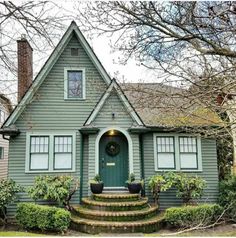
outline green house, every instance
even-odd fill
[[[18,79],[19,103],[2,127],[1,134],[9,138],[9,162],[8,177],[13,179],[18,183],[26,187],[33,184],[35,176],[48,174],[52,175],[67,174],[80,178],[80,188],[73,198],[71,203],[79,203],[80,199],[89,195],[90,191],[88,181],[97,174],[101,175],[104,182],[105,191],[125,191],[125,183],[130,173],[134,173],[137,178],[144,178],[147,183],[149,176],[166,171],[181,171],[201,176],[208,182],[202,201],[207,202],[215,202],[218,194],[218,179],[216,145],[215,139],[203,138],[174,128],[172,123],[181,122],[181,117],[171,115],[152,106],[152,102],[158,105],[158,101],[144,102],[140,108],[137,99],[141,93],[141,89],[148,89],[154,93],[159,88],[164,88],[170,91],[179,89],[156,84],[125,84],[119,85],[115,80],[110,78],[77,26],[73,21],[41,70],[32,82],[32,50],[26,39],[18,40]],[[175,205],[181,204],[180,200],[176,198],[174,191],[170,190],[162,193],[160,202],[163,208]],[[25,192],[20,197],[20,201],[31,201]],[[14,214],[15,206],[9,207],[9,215]],[[145,192],[151,198],[150,191],[146,185]],[[210,123],[204,121],[196,122],[205,125]],[[192,119],[184,117],[185,122]],[[175,128],[181,127],[181,123],[177,124]],[[211,121],[217,121],[216,117]]]

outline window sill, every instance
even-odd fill
[[[196,173],[203,172],[203,170],[198,170],[190,169],[182,170],[170,169],[166,169],[160,170],[162,169],[155,169],[155,172],[181,172],[185,173],[186,171],[186,173],[191,172],[191,173],[196,172]]]
[[[48,171],[43,170],[39,170],[35,171],[37,170],[31,171],[25,171],[25,174],[29,174],[44,173],[72,173],[76,172],[74,169],[72,170],[46,170]]]
[[[85,98],[64,98],[64,101],[84,101],[87,99]]]

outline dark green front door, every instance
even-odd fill
[[[104,181],[104,186],[107,187],[124,187],[128,176],[128,143],[126,137],[120,134],[118,135],[112,135],[112,136],[104,134],[100,140],[99,149],[99,172],[103,181]]]

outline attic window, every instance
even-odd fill
[[[65,88],[64,93],[64,99],[79,100],[84,100],[85,98],[85,69],[77,68],[72,68],[64,68],[64,84]]]
[[[71,48],[71,56],[78,56],[78,48]]]

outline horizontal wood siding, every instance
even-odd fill
[[[203,169],[202,172],[196,172],[191,174],[201,176],[206,180],[207,184],[203,198],[202,197],[201,202],[216,202],[218,195],[218,177],[217,160],[216,147],[216,143],[214,139],[201,139],[202,159],[202,165]],[[149,133],[144,136],[143,142],[144,146],[144,163],[146,190],[148,196],[152,200],[151,192],[147,184],[150,177],[159,172],[155,172],[154,165],[154,157],[153,134]],[[171,189],[171,190],[161,193],[160,200],[160,204],[162,209],[173,206],[178,206],[182,204],[182,201],[176,197],[175,189]]]
[[[119,127],[126,130],[131,127],[135,123],[127,111],[125,107],[117,95],[114,89],[107,99],[97,116],[92,124],[97,127],[101,130],[108,127]],[[141,177],[140,176],[140,166],[139,143],[139,139],[138,135],[132,134],[131,133],[131,137],[133,145],[133,160],[134,172],[137,178]],[[93,178],[95,174],[95,144],[97,135],[90,135],[89,138],[89,179]],[[113,111],[115,114],[115,119],[112,118]],[[87,192],[90,194],[90,191]]]
[[[0,147],[3,147],[4,152],[3,153],[3,158],[0,158],[0,179],[2,178],[6,178],[8,174],[7,167],[8,169],[8,141],[3,139],[1,134],[0,137]]]
[[[15,123],[17,127],[21,131],[20,135],[10,141],[10,148],[9,155],[10,159],[9,164],[9,176],[18,183],[26,187],[32,185],[35,176],[40,174],[25,174],[26,132],[31,132],[36,131],[40,132],[45,131],[45,132],[72,131],[76,131],[76,172],[71,174],[78,178],[80,177],[80,134],[78,130],[81,128],[105,90],[107,86],[97,70],[77,39],[76,36],[73,36],[65,49],[43,83],[35,94],[34,98],[26,107],[22,114]],[[64,100],[64,67],[72,67],[85,68],[86,82],[86,100]],[[79,56],[70,56],[71,48],[78,48],[79,52]],[[79,191],[73,197],[72,202],[77,203],[79,202]],[[14,205],[9,208],[9,214],[10,216],[14,215],[15,209]],[[28,201],[29,197],[25,194],[21,196],[21,201]],[[84,165],[86,166],[86,158],[89,154],[85,153],[85,161]],[[57,173],[52,173],[53,175],[62,174],[59,172]],[[86,169],[84,182],[86,183]],[[85,140],[85,149],[88,144]],[[84,185],[83,189],[86,193],[86,188]]]
[[[83,193],[82,191],[83,196],[87,196],[88,192],[88,171],[89,149],[89,145],[88,136],[84,136],[84,147],[83,164],[83,184],[80,186],[83,186]]]
[[[8,140],[3,139],[3,137],[4,136],[0,135],[0,147],[3,147],[4,153],[3,151],[3,155],[2,159],[0,156],[0,179],[3,178],[7,178],[8,174],[8,160],[9,148],[9,144]],[[1,104],[1,99],[0,101],[0,111],[3,111],[5,114],[5,118],[7,118],[9,114],[8,111],[8,110],[4,104]],[[1,127],[3,122],[0,122],[0,127]]]

